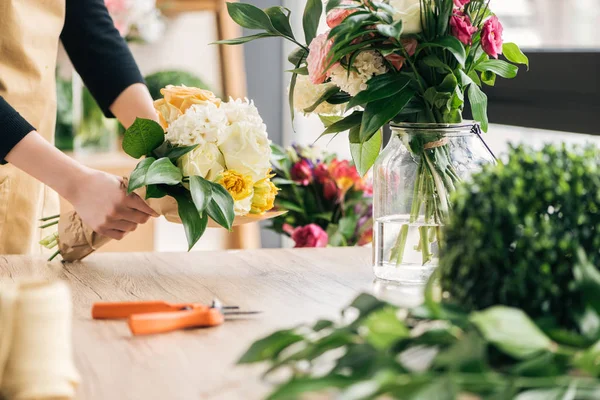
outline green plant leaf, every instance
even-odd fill
[[[326,90],[315,102],[314,104],[308,107],[303,110],[305,113],[311,113],[316,110],[319,106],[329,98],[335,94],[340,92],[340,89],[336,86],[332,86]]]
[[[308,53],[305,48],[300,47],[298,47],[290,53],[288,57],[289,62],[298,67],[305,61],[308,54]]]
[[[527,56],[522,52],[517,44],[508,42],[503,44],[503,54],[505,58],[509,61],[514,63],[526,65],[529,71],[529,60]]]
[[[191,250],[204,233],[208,223],[208,218],[207,214],[201,216],[188,193],[177,192],[170,195],[176,199],[178,206],[178,212],[183,224],[188,244],[188,251]]]
[[[353,308],[358,310],[361,317],[365,317],[376,311],[381,309],[385,307],[388,303],[382,301],[371,295],[366,293],[362,293],[352,301],[348,308]]]
[[[148,185],[146,191],[145,199],[157,198],[161,198],[166,196],[168,193],[159,185]]]
[[[280,35],[273,33],[264,32],[260,33],[232,39],[227,39],[214,42],[211,44],[230,45],[238,45],[247,43],[254,40],[259,39],[270,37],[276,37]]]
[[[511,356],[518,359],[527,359],[534,355],[543,351],[551,351],[554,344],[531,320],[522,310],[503,306],[494,306],[483,311],[474,313],[470,316],[470,320],[478,329],[487,340],[492,343],[502,351]]]
[[[299,68],[298,68],[290,70],[286,70],[285,72],[289,72],[295,74],[307,76],[309,74],[308,69],[307,67],[301,67]]]
[[[352,114],[338,121],[331,124],[321,135],[321,137],[328,134],[346,131],[354,127],[359,125],[361,122],[363,113],[360,111],[354,111]]]
[[[257,7],[250,4],[238,2],[227,2],[227,8],[230,16],[239,26],[249,29],[262,29],[271,33],[278,33],[273,26],[269,17],[264,11]]]
[[[390,24],[378,24],[376,27],[378,32],[387,37],[395,39],[399,41],[401,37],[403,29],[403,24],[401,19]]]
[[[280,386],[272,393],[267,398],[267,400],[282,400],[297,399],[301,394],[313,392],[317,392],[324,389],[331,388],[343,388],[348,386],[355,382],[352,378],[341,375],[327,375],[327,376],[315,378],[305,377],[292,379]]]
[[[598,313],[600,313],[600,271],[588,261],[585,251],[581,247],[577,249],[576,262],[573,271],[578,288],[583,295],[587,305],[589,306]]]
[[[361,142],[359,134],[361,128],[355,127],[350,130],[349,138],[351,154],[353,160],[360,175],[363,176],[370,170],[380,153],[382,142],[382,134],[381,130],[377,131],[370,139],[365,142]]]
[[[207,207],[207,212],[211,219],[226,229],[231,230],[233,222],[235,216],[234,211],[234,200],[224,187],[217,183],[209,182],[212,187],[212,198]]]
[[[190,176],[190,192],[194,203],[199,213],[203,213],[207,207],[212,198],[212,186],[211,182],[199,176]]]
[[[292,202],[287,200],[276,198],[276,201],[278,208],[286,210],[298,212],[303,214],[306,212],[303,208]]]
[[[411,81],[411,79],[405,76],[394,74],[384,74],[375,76],[367,82],[367,89],[362,91],[352,98],[345,109],[350,109],[354,107],[392,96],[403,90]]]
[[[129,178],[128,187],[127,191],[129,195],[131,193],[135,190],[146,185],[146,175],[151,164],[157,160],[152,157],[147,157],[138,163],[136,167],[132,172]]]
[[[377,131],[395,117],[414,96],[415,94],[414,90],[409,87],[405,87],[402,91],[392,97],[375,101],[368,104],[365,108],[364,114],[362,116],[360,134],[360,141],[364,142],[371,138]]]
[[[481,73],[481,81],[485,84],[489,86],[494,86],[495,84],[496,78],[496,74],[493,72],[489,71],[485,71]]]
[[[291,345],[304,339],[302,338],[304,337],[295,332],[295,329],[278,331],[253,343],[240,359],[237,363],[240,364],[246,364],[259,362],[269,360],[275,360],[282,351]]]
[[[165,138],[164,130],[157,122],[148,119],[136,118],[135,122],[125,131],[123,142],[123,150],[129,155],[137,159],[143,156],[150,155],[150,153],[164,142]]]
[[[514,397],[514,400],[573,400],[578,399],[573,392],[572,388],[554,388],[550,389],[538,389],[528,390],[520,393]],[[576,379],[574,376],[573,383],[576,383]],[[590,400],[594,397],[589,397]]]
[[[186,154],[195,149],[198,145],[196,144],[197,145],[187,146],[182,146],[174,147],[170,150],[167,152],[166,156],[175,164],[179,159],[181,157]]]
[[[277,31],[283,35],[288,37],[294,39],[294,36],[292,28],[290,24],[290,10],[284,7],[280,6],[274,6],[264,10],[270,19],[272,25]]]
[[[587,350],[579,352],[575,355],[573,362],[574,365],[592,376],[600,376],[600,341],[597,342]]]
[[[466,60],[466,52],[464,46],[458,39],[453,36],[448,35],[439,38],[432,42],[423,44],[419,46],[419,49],[423,49],[429,47],[440,47],[445,49],[449,51],[456,59],[460,65],[464,67]]]
[[[475,66],[476,71],[484,72],[485,71],[492,72],[504,78],[510,79],[516,77],[518,72],[518,67],[505,61],[501,60],[487,60],[489,61],[484,61]]]
[[[337,122],[343,119],[343,117],[342,116],[334,115],[319,115],[319,117],[325,128],[329,128],[332,124]]]
[[[437,68],[450,72],[452,72],[452,69],[440,59],[437,55],[433,54],[431,54],[424,57],[423,61],[426,65],[430,67]]]
[[[470,83],[468,90],[468,97],[474,119],[480,123],[483,131],[487,132],[488,128],[487,105],[487,97],[475,83]]]
[[[303,27],[305,35],[306,44],[310,44],[316,36],[323,9],[322,0],[307,0],[303,16]]]
[[[341,0],[329,0],[326,5],[326,13],[328,13],[335,8],[336,8],[341,4]]]
[[[157,184],[176,185],[182,182],[182,174],[180,169],[172,163],[168,157],[164,157],[157,160],[149,166],[146,174],[145,183],[146,185]]]
[[[398,311],[395,307],[388,306],[372,313],[367,317],[362,325],[367,328],[368,332],[365,337],[366,341],[378,349],[383,350],[389,349],[389,347],[399,340],[410,336],[410,332],[403,322],[400,321],[397,315]]]
[[[447,376],[439,379],[435,379],[430,383],[425,386],[414,395],[410,397],[410,400],[456,400],[457,390],[455,383]]]

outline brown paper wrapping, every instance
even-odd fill
[[[95,232],[90,228],[86,226],[74,210],[68,213],[60,216],[58,227],[58,245],[63,261],[71,262],[81,260],[112,240]],[[176,200],[168,195],[160,199],[149,199],[145,201],[152,209],[172,223],[182,223],[178,213],[178,209]],[[233,226],[237,226],[273,218],[282,215],[286,211],[272,211],[261,214],[249,214],[245,216],[235,217]],[[145,197],[145,188],[141,188],[135,191],[142,199]],[[216,228],[221,227],[217,223],[210,219],[207,227]],[[124,187],[127,183],[127,179],[124,179]]]

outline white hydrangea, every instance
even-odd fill
[[[296,110],[305,114],[304,109],[311,107],[325,92],[336,85],[331,83],[327,83],[316,85],[311,82],[309,76],[303,75],[298,75],[294,92],[294,106]],[[316,114],[331,115],[340,115],[343,111],[343,105],[336,105],[325,102],[323,102],[312,112]]]
[[[228,123],[227,116],[223,109],[211,102],[207,102],[204,104],[196,104],[189,108],[185,113],[170,124],[166,132],[166,140],[175,145],[186,146],[207,142],[216,143],[223,132]]]
[[[256,125],[263,125],[263,121],[254,103],[246,98],[243,100],[230,98],[228,102],[221,104],[221,109],[227,117],[228,123],[231,124],[239,122],[249,122]]]
[[[383,57],[378,53],[374,51],[366,51],[359,54],[356,58],[353,65],[353,69],[348,75],[348,70],[339,64],[333,67],[331,71],[331,82],[352,96],[356,96],[360,92],[367,89],[367,83],[370,78],[376,75],[380,75],[386,73],[387,69],[384,63]]]

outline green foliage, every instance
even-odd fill
[[[148,119],[136,118],[135,122],[126,130],[123,142],[123,150],[129,155],[137,159],[149,154],[159,147],[165,141],[164,132],[161,126],[156,122]]]
[[[160,71],[149,75],[145,77],[146,84],[154,101],[163,98],[160,90],[168,85],[184,85],[190,87],[196,87],[202,89],[210,90],[210,88],[205,84],[201,78],[191,73],[180,70],[168,70],[164,71]]]
[[[546,145],[540,152],[524,147],[512,147],[507,164],[486,167],[467,184],[460,187],[455,197],[453,210],[445,232],[445,246],[440,261],[441,285],[455,303],[469,310],[476,310],[500,304],[520,308],[533,318],[552,317],[560,326],[585,332],[585,321],[590,321],[581,291],[577,289],[577,281],[584,282],[585,293],[600,293],[600,282],[597,271],[589,265],[600,265],[600,212],[598,204],[600,197],[599,151],[593,147],[574,147]],[[587,298],[593,309],[588,311],[599,321],[598,308],[592,298]],[[580,254],[582,250],[588,259]]]

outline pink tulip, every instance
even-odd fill
[[[469,46],[472,42],[472,38],[473,34],[477,31],[477,28],[473,26],[469,17],[469,16],[462,12],[458,12],[453,15],[450,20],[451,31],[453,36],[460,40],[464,44]]]
[[[295,243],[295,248],[316,247],[326,247],[328,243],[328,235],[322,228],[315,224],[311,224],[304,226],[295,228],[292,233],[291,236]]]
[[[490,56],[497,59],[499,54],[503,53],[502,52],[503,39],[502,38],[503,28],[501,24],[496,16],[492,16],[492,17],[485,21],[482,29],[481,36],[481,41],[483,50]]]
[[[310,81],[314,84],[319,84],[324,83],[328,76],[331,68],[327,69],[331,59],[330,51],[333,45],[333,40],[328,40],[327,38],[329,31],[316,37],[309,45],[309,54],[307,57],[307,61]]]

